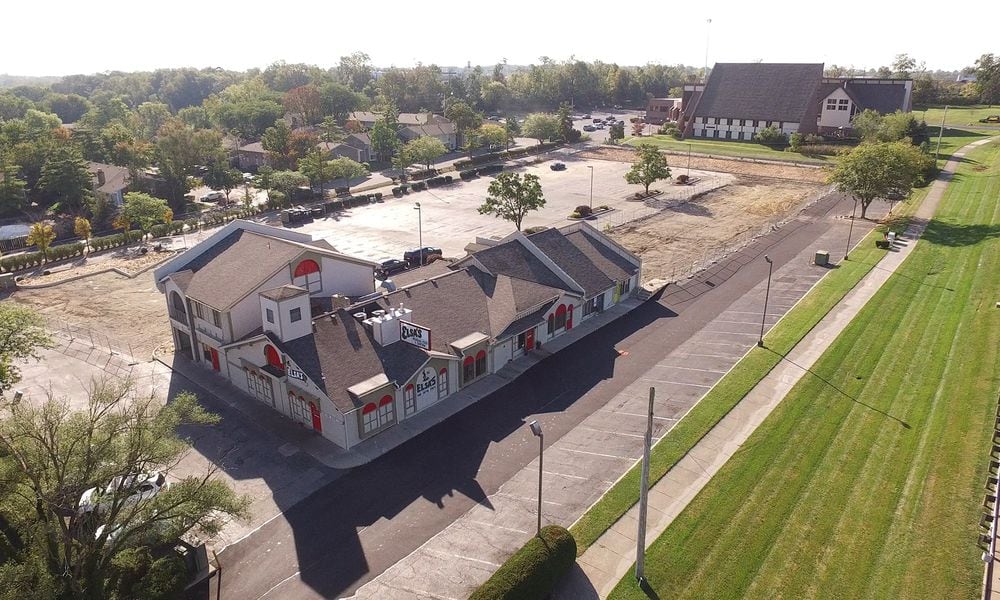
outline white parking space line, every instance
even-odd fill
[[[713,330],[709,330],[704,333],[720,334],[733,335],[756,336],[759,334],[753,333],[739,332],[723,331]]]
[[[663,368],[679,369],[686,370],[704,372],[719,374],[723,374],[727,372],[722,370],[705,369],[679,366],[658,364],[657,366]]]
[[[648,415],[644,414],[619,411],[611,410],[603,410],[600,412],[606,412],[618,415],[623,415],[643,418],[647,418]],[[668,417],[663,417],[654,415],[654,419],[658,420],[669,421],[675,421],[679,420],[678,418]]]
[[[580,428],[602,433],[606,433],[616,435],[639,438],[645,438],[644,434],[639,434],[622,432],[618,431],[609,431],[590,427],[583,425],[579,425]]]
[[[703,388],[707,389],[713,386],[708,385],[689,383],[671,381],[654,379],[648,378],[643,378],[640,380],[645,381],[669,385],[678,385],[696,387]]]
[[[500,529],[521,534],[527,534],[530,532],[514,528],[504,526],[492,523],[470,519],[466,519],[467,522],[478,525]]]
[[[490,566],[494,568],[499,568],[500,565],[491,561],[484,560],[458,554],[436,550],[429,548],[424,548],[424,551],[430,554],[443,558],[455,558],[478,563]]]
[[[494,494],[494,496],[506,497],[512,499],[519,500],[529,502],[537,502],[537,497],[530,498],[516,495],[505,492],[499,491]],[[565,506],[564,504],[543,499],[541,503],[558,506]]]
[[[721,323],[747,324],[748,325],[758,325],[761,323],[758,321],[741,321],[733,320],[715,319],[714,322]]]
[[[562,447],[560,449],[568,452],[602,457],[615,459],[628,461],[632,461],[637,460],[634,458],[602,453],[593,452]]]
[[[545,474],[573,479],[580,480],[588,480],[591,478],[581,476],[568,474],[564,473],[549,471],[543,471],[544,475]]]
[[[727,359],[732,360],[738,358],[743,354],[733,356],[725,355],[710,354],[692,353],[688,353],[682,356],[677,356],[678,359],[690,357],[701,357],[714,358]]]
[[[732,310],[728,310],[724,312],[731,312],[743,314],[750,314],[759,316],[761,314],[760,311],[746,311]],[[783,316],[783,313],[766,313],[767,316],[776,316],[778,317]]]

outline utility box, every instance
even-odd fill
[[[815,260],[814,258],[815,265],[825,267],[829,265],[829,252],[825,250],[818,250],[815,254]]]

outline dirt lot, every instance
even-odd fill
[[[736,182],[680,204],[669,205],[657,215],[613,229],[612,234],[615,239],[643,258],[644,279],[679,279],[699,270],[724,255],[740,248],[821,196],[827,188],[823,184],[826,174],[822,170],[812,168],[692,157],[691,168],[737,174]],[[588,158],[629,162],[635,159],[633,151],[614,148],[598,148],[583,152]]]
[[[733,174],[793,180],[823,184],[828,174],[823,169],[805,166],[785,165],[713,158],[700,158],[693,155],[690,163],[692,169],[729,173]],[[626,162],[632,162],[635,158],[635,152],[629,149],[600,147],[601,148],[590,148],[579,153],[579,157]],[[668,160],[675,176],[681,173],[682,169],[679,165],[687,166],[687,157],[669,156]]]

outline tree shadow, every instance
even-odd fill
[[[922,236],[923,239],[933,244],[950,247],[958,247],[975,245],[983,241],[1000,237],[1000,224],[959,224],[940,218],[936,218],[929,223]]]
[[[695,202],[683,202],[665,207],[663,211],[670,211],[698,217],[712,217],[713,215],[711,210],[699,203]]]

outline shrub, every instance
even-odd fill
[[[530,227],[524,230],[524,233],[527,235],[544,231],[549,228],[546,226],[533,226],[535,227]]]
[[[676,177],[675,180],[677,184],[687,184],[689,181],[689,176],[685,174],[681,174]]]
[[[796,132],[791,135],[789,139],[790,145],[792,151],[798,151],[802,145],[804,141],[804,136],[800,133]]]
[[[578,219],[582,217],[582,216],[579,212],[573,211],[575,212],[570,213],[569,218],[574,219]]]
[[[763,129],[756,134],[754,140],[760,144],[765,145],[781,145],[786,143],[788,138],[785,134],[772,125]]]
[[[184,225],[187,229],[187,230],[192,232],[198,230],[199,226],[199,222],[197,218],[192,218],[184,221]]]
[[[803,144],[797,151],[802,154],[807,156],[826,155],[834,156],[840,154],[846,150],[845,146],[830,144]]]
[[[155,224],[150,229],[150,233],[153,238],[157,238],[164,237],[170,234],[171,230],[171,224]]]
[[[501,566],[487,581],[470,596],[469,600],[542,600],[548,597],[561,577],[567,573],[575,562],[576,542],[570,533],[562,527],[551,525],[543,528],[538,536],[533,537]]]
[[[181,220],[173,220],[169,225],[170,233],[174,235],[180,234],[184,231],[185,222]]]
[[[581,205],[576,207],[575,212],[582,216],[588,216],[592,214],[592,210],[589,205]]]
[[[601,205],[597,208],[600,210],[609,210],[609,206],[607,205]]]

